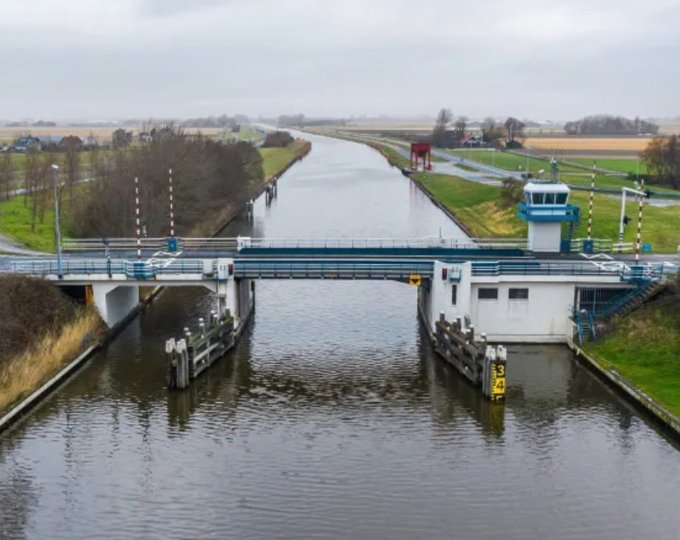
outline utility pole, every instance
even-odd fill
[[[55,163],[51,165],[52,172],[54,193],[55,209],[55,238],[57,257],[57,272],[59,280],[63,278],[62,265],[62,250],[61,241],[60,218],[59,192],[58,185],[57,172],[59,168]]]

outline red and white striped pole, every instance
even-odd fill
[[[589,204],[588,233],[587,231],[588,240],[592,240],[592,225],[593,209],[593,205],[595,185],[595,176],[594,173],[591,177],[591,186]]]
[[[171,168],[168,170],[169,174],[169,206],[170,228],[170,237],[173,238],[175,237],[174,218],[174,210],[173,191],[173,187],[172,170]]]
[[[643,214],[643,199],[642,195],[638,194],[638,215],[637,234],[635,248],[635,261],[637,265],[639,263],[641,242],[641,230]],[[644,179],[642,179],[639,187],[639,191],[643,192],[644,188]]]
[[[142,248],[141,243],[141,233],[140,210],[139,187],[139,182],[138,177],[135,177],[135,211],[136,233],[137,259],[140,260]]]

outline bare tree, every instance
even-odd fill
[[[514,117],[508,117],[505,122],[506,134],[506,148],[521,148],[525,139],[524,130],[526,126],[525,123]]]
[[[500,141],[504,138],[505,132],[503,125],[498,123],[491,117],[487,117],[482,124],[482,134],[483,142],[490,146],[495,147],[500,146]]]
[[[52,165],[55,164],[55,157],[52,152],[43,154],[39,169],[38,187],[33,196],[38,209],[39,220],[41,224],[44,223],[45,212],[47,207],[54,203],[52,186],[53,178]]]
[[[468,118],[462,115],[456,119],[454,133],[456,138],[459,143],[465,138],[466,131]]]
[[[447,128],[453,117],[453,116],[450,110],[446,108],[442,108],[438,113],[435,125],[432,134],[432,144],[435,146],[444,146]]]
[[[133,133],[130,131],[126,131],[125,129],[119,128],[113,132],[112,137],[112,145],[114,149],[118,150],[122,150],[128,147],[132,143]]]
[[[24,182],[23,186],[24,190],[24,204],[28,205],[28,200],[34,188],[35,179],[37,174],[38,163],[37,150],[30,148],[24,156]]]
[[[168,235],[168,168],[173,170],[173,192],[175,196],[175,225],[179,234],[190,234],[200,225],[212,225],[224,215],[225,210],[241,204],[253,195],[262,184],[263,176],[260,153],[248,142],[224,143],[199,135],[187,135],[179,128],[163,126],[150,129],[151,138],[133,152],[116,152],[109,161],[95,154],[91,156],[99,180],[87,184],[82,194],[73,201],[71,229],[78,236],[130,236],[134,231],[134,178],[139,177],[141,212],[150,236]]]
[[[65,150],[62,161],[62,169],[69,191],[68,198],[70,202],[73,197],[73,186],[80,180],[81,168],[81,155],[82,141],[77,137],[69,137],[63,139],[62,143]]]
[[[667,183],[676,189],[680,187],[680,137],[677,135],[654,137],[648,144],[648,145],[641,155],[649,170],[656,178],[654,179],[662,183]]]
[[[14,169],[12,159],[12,154],[9,152],[4,152],[0,161],[0,189],[5,194],[5,198],[9,199],[12,188],[12,184]]]

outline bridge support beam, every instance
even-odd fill
[[[102,318],[109,328],[112,328],[124,321],[127,317],[135,312],[139,305],[139,286],[124,286],[106,283],[93,283],[91,299],[94,304],[97,308]]]
[[[227,281],[218,282],[217,302],[218,314],[222,315],[227,308],[234,320],[234,327],[237,335],[240,333],[248,320],[254,308],[255,300],[255,284],[254,280],[248,279],[235,279],[231,278]]]

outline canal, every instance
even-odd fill
[[[210,296],[201,289],[168,290],[105,351],[25,421],[0,439],[0,538],[60,539],[175,538],[299,539],[372,538],[401,539],[424,538],[507,539],[680,538],[680,454],[676,446],[578,364],[564,346],[509,346],[507,403],[493,407],[454,372],[435,357],[418,323],[415,288],[394,282],[258,281],[255,317],[237,347],[186,392],[170,394],[165,388],[164,340],[210,309]],[[313,142],[313,152],[280,180],[278,197],[269,208],[258,199],[254,224],[235,221],[224,234],[275,237],[409,237],[463,234],[414,186],[372,149],[348,142],[307,135]]]

